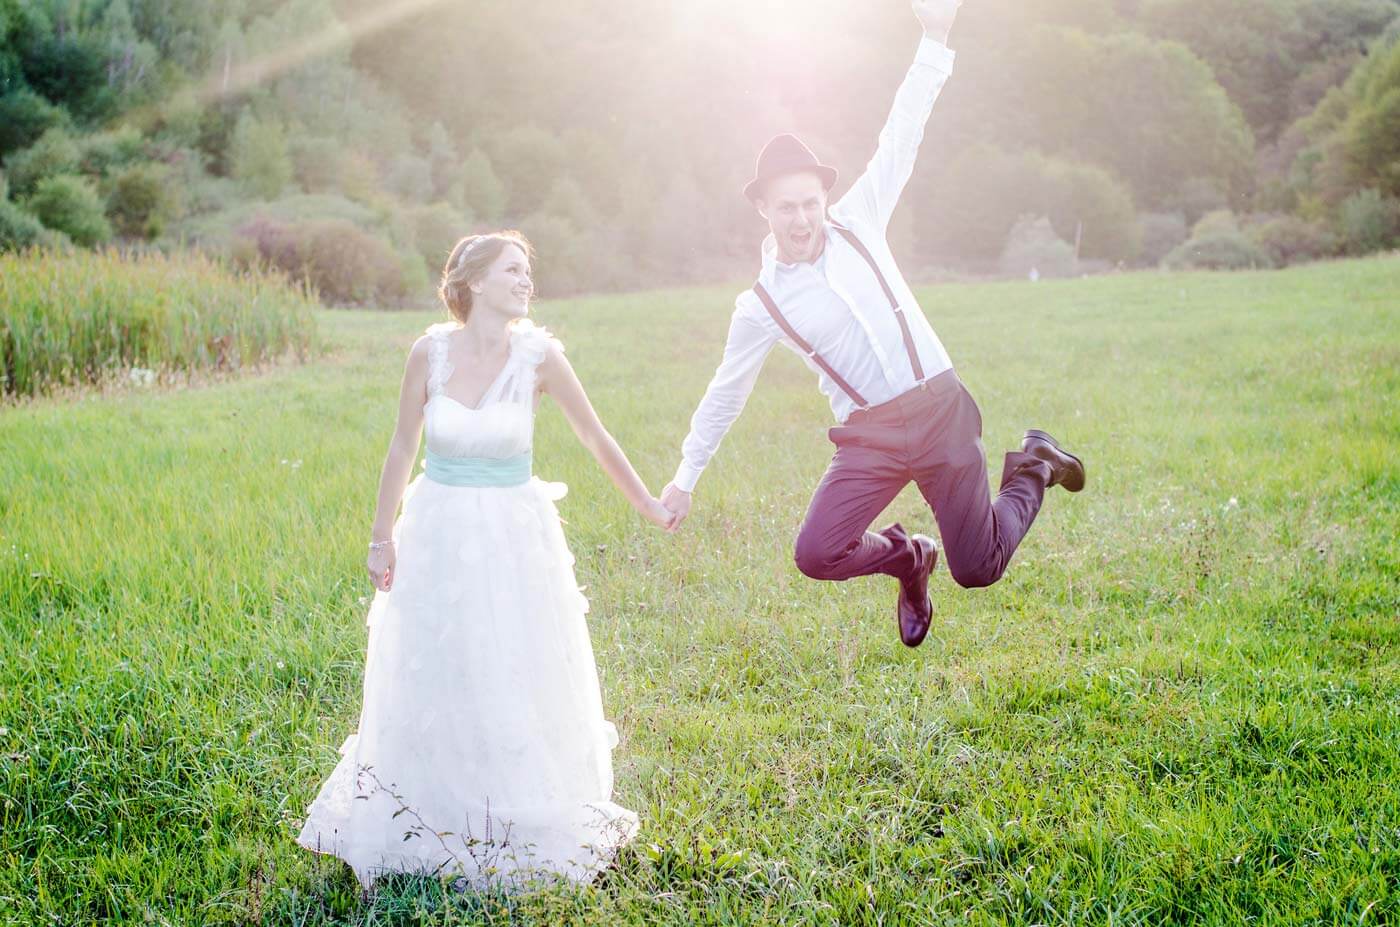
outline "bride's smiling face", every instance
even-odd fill
[[[530,263],[526,254],[519,246],[512,243],[506,245],[488,270],[472,284],[474,311],[479,309],[513,318],[527,316],[530,298],[533,294]]]

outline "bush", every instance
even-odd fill
[[[127,167],[112,180],[107,202],[107,214],[118,233],[127,237],[156,238],[163,232],[165,225],[177,211],[178,188],[172,183],[169,169],[155,163],[144,163]]]
[[[1351,195],[1340,204],[1338,219],[1339,229],[1346,251],[1352,254],[1368,254],[1391,247],[1400,242],[1400,200],[1386,196],[1374,189],[1366,189]]]
[[[1237,219],[1231,211],[1223,209],[1213,211],[1206,214],[1195,223],[1191,232],[1192,238],[1202,238],[1233,234],[1239,234],[1241,230]]]
[[[207,201],[213,206],[202,214],[190,216],[171,230],[172,234],[212,251],[223,251],[231,248],[243,229],[261,218],[267,218],[289,227],[302,222],[323,219],[341,219],[373,232],[381,231],[381,220],[374,211],[340,196],[317,194],[299,194],[268,202],[249,202],[238,197],[236,186],[232,188],[216,179],[208,179],[193,192],[200,201]],[[218,200],[223,200],[227,205],[218,209]]]
[[[336,219],[320,220],[290,224],[264,215],[238,230],[239,241],[234,245],[234,259],[243,264],[259,264],[280,270],[313,286],[326,301],[340,304],[385,302],[400,303],[408,292],[401,259],[389,243],[348,221]]]
[[[146,142],[138,130],[130,126],[124,126],[114,131],[96,134],[82,140],[80,162],[83,172],[96,175],[104,175],[141,160],[146,157]]]
[[[1249,226],[1246,230],[1246,237],[1264,252],[1275,266],[1284,266],[1321,259],[1335,253],[1338,244],[1335,236],[1323,226],[1295,216],[1280,215],[1266,218]]]
[[[343,152],[338,159],[337,168],[337,187],[342,194],[349,199],[361,203],[370,203],[382,196],[378,181],[378,175],[373,161],[361,153],[355,152]]]
[[[550,213],[537,212],[526,219],[521,228],[533,244],[537,254],[534,269],[534,278],[537,291],[550,298],[578,293],[591,288],[597,265],[589,259],[588,247],[579,230],[568,218]]]
[[[1194,235],[1191,239],[1172,251],[1165,260],[1166,267],[1176,270],[1198,269],[1207,270],[1238,270],[1268,268],[1273,266],[1268,255],[1238,231],[1208,230],[1204,235]]]
[[[38,183],[46,178],[60,175],[78,173],[81,154],[79,146],[63,128],[48,129],[30,148],[12,154],[5,159],[5,166],[16,196],[31,194],[37,187]]]
[[[469,232],[470,219],[443,201],[429,205],[411,208],[407,215],[416,252],[421,258],[430,276],[435,277],[440,274],[448,256],[456,242]]]
[[[1080,254],[1085,257],[1117,261],[1133,261],[1140,255],[1142,244],[1134,201],[1127,188],[1106,171],[1094,165],[1043,159],[1040,166],[1046,181],[1043,206],[1052,225],[1061,238],[1070,241],[1081,235]]]
[[[474,149],[463,162],[458,179],[452,187],[450,195],[452,201],[488,223],[498,222],[504,214],[507,202],[507,191],[504,183],[496,172],[489,157],[479,149]]]
[[[28,147],[50,129],[66,126],[70,121],[67,113],[28,88],[20,88],[0,96],[0,157]]]
[[[1185,181],[1171,199],[1171,203],[1177,211],[1183,213],[1187,222],[1193,225],[1210,213],[1227,209],[1229,202],[1221,181],[1208,178],[1192,178]]]
[[[344,147],[342,143],[330,138],[299,138],[293,143],[291,151],[296,181],[306,191],[313,194],[334,193],[338,188]]]
[[[105,216],[101,201],[92,185],[82,178],[70,174],[43,179],[24,205],[47,227],[64,233],[78,245],[89,246],[103,243],[112,237],[112,229]]]
[[[1142,241],[1141,262],[1148,266],[1157,266],[1176,248],[1188,239],[1188,230],[1185,218],[1181,213],[1149,213],[1139,217]]]
[[[423,203],[433,196],[433,182],[432,167],[426,159],[413,154],[401,154],[393,159],[386,173],[384,187],[400,199],[410,203]]]
[[[260,121],[247,110],[239,117],[230,142],[229,157],[230,175],[257,196],[267,199],[276,198],[292,179],[293,171],[284,131],[279,123]]]
[[[955,158],[933,192],[933,201],[922,215],[930,223],[919,231],[938,253],[973,259],[999,256],[1019,219],[1026,213],[1046,216],[1061,239],[1072,240],[1082,231],[1081,256],[1115,261],[1136,259],[1142,245],[1135,207],[1127,187],[1099,167],[1026,153],[1009,153],[982,143],[968,148]]]
[[[76,252],[64,255],[48,254],[0,255],[0,357],[0,389],[9,394],[32,395],[59,384],[94,382],[137,366],[159,370],[187,370],[238,366],[276,358],[291,350],[302,356],[316,349],[314,302],[284,279],[235,274],[206,257],[191,255],[124,257],[115,252]]]
[[[0,198],[0,252],[24,249],[35,246],[59,247],[67,242],[66,236],[45,228],[38,219],[15,204]]]
[[[1047,217],[1022,217],[1012,229],[1000,258],[999,267],[1003,274],[1022,277],[1034,274],[1041,277],[1064,277],[1073,275],[1078,269],[1073,247],[1057,236]]]

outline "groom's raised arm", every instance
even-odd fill
[[[692,492],[702,472],[718,448],[723,438],[744,407],[768,354],[778,340],[755,318],[746,298],[756,299],[749,290],[736,299],[736,308],[732,317],[722,360],[692,418],[690,430],[682,445],[682,459],[671,486],[684,493]]]
[[[887,227],[898,200],[912,173],[932,107],[952,71],[954,52],[945,44],[958,4],[958,0],[921,0],[913,6],[925,29],[912,65],[896,93],[892,108],[879,137],[877,150],[864,172],[831,210],[836,217],[869,223],[882,231]]]

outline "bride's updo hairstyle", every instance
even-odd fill
[[[444,268],[438,292],[441,299],[454,318],[465,324],[472,308],[473,294],[469,284],[486,273],[508,244],[513,244],[521,248],[529,259],[534,259],[533,247],[523,234],[513,229],[499,232],[468,236],[460,240],[453,249]]]

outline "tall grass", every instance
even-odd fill
[[[137,367],[158,373],[233,370],[266,362],[292,351],[301,360],[316,349],[315,302],[308,292],[277,276],[234,273],[204,256],[193,254],[127,256],[114,251],[59,253],[36,251],[0,254],[0,394],[10,398],[42,394],[58,386],[95,384]]]

